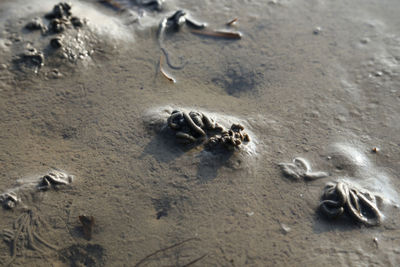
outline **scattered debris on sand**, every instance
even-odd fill
[[[67,185],[73,182],[73,176],[67,174],[59,171],[52,171],[40,178],[39,184],[38,184],[37,188],[40,190],[47,190],[53,188],[55,188],[61,185]]]
[[[84,33],[79,31],[86,23],[86,19],[82,19],[75,16],[74,17],[71,11],[72,7],[69,3],[60,3],[55,5],[52,11],[44,15],[43,18],[39,17],[35,17],[24,26],[25,32],[30,33],[40,31],[42,35],[41,41],[33,43],[34,42],[28,42],[24,51],[15,62],[22,69],[33,69],[36,74],[45,63],[45,59],[53,55],[57,52],[58,57],[55,58],[67,59],[72,62],[85,57],[89,55],[90,53],[85,41],[87,37]],[[48,42],[48,46],[43,45],[44,42]]]
[[[18,185],[6,191],[0,195],[0,202],[5,209],[14,209],[18,203],[23,202],[18,195],[22,192],[27,191],[37,190],[44,191],[53,188],[57,189],[62,186],[71,184],[73,182],[74,176],[68,174],[57,170],[53,170],[44,175],[39,178],[27,179],[22,179],[18,181]]]
[[[87,22],[77,17],[72,15],[71,8],[73,7],[67,3],[59,3],[53,7],[52,11],[44,15],[44,18],[49,21],[48,28],[45,24],[41,18],[37,17],[33,19],[25,25],[25,28],[30,31],[40,30],[44,36],[62,33],[63,32],[68,29],[82,27]]]
[[[246,143],[250,142],[250,138],[247,133],[243,132],[244,131],[244,127],[242,125],[238,124],[232,124],[231,128],[228,131],[224,130],[221,133],[211,137],[206,143],[206,147],[209,149],[213,149],[214,147],[221,146],[227,147],[229,149],[238,148],[242,143]]]
[[[313,180],[329,176],[329,173],[321,171],[312,171],[310,164],[306,159],[299,157],[297,157],[293,159],[292,163],[279,163],[278,165],[281,167],[282,171],[285,175],[295,179],[298,180],[302,178],[310,180]]]
[[[243,35],[239,32],[234,31],[216,30],[205,30],[207,23],[202,23],[197,21],[190,17],[187,11],[181,10],[176,10],[171,16],[163,18],[159,24],[157,35],[159,46],[162,52],[165,56],[167,64],[170,68],[175,69],[182,69],[185,65],[185,63],[180,65],[181,66],[176,66],[170,62],[169,55],[163,44],[164,40],[164,35],[168,32],[177,32],[185,25],[191,28],[191,32],[197,34],[205,36],[221,38],[232,39],[241,39]],[[176,80],[165,74],[164,70],[160,66],[159,70],[167,79],[171,81],[175,81]],[[230,21],[226,26],[230,26],[236,22],[237,18]]]
[[[354,220],[367,226],[376,226],[380,224],[382,219],[382,215],[378,207],[378,202],[381,199],[364,189],[360,189],[344,182],[331,182],[326,184],[319,207],[320,211],[327,217],[331,219],[339,217],[345,212],[351,216]]]
[[[77,17],[72,15],[71,9],[72,7],[70,4],[66,3],[59,3],[53,7],[53,10],[45,15],[46,19],[50,20],[49,27],[47,34],[51,34],[53,33],[57,34],[62,32],[68,28],[71,28],[71,26],[76,27],[74,28],[81,27],[84,25],[84,21]]]
[[[169,128],[176,132],[175,135],[178,140],[183,143],[188,144],[201,143],[205,141],[205,148],[211,150],[221,146],[230,149],[238,148],[243,144],[250,142],[250,138],[247,133],[244,132],[244,127],[239,124],[232,124],[231,128],[228,130],[203,113],[195,111],[187,112],[178,110],[174,110],[171,114],[167,121]]]
[[[206,27],[206,23],[201,23],[196,21],[189,17],[186,11],[182,10],[177,10],[174,14],[168,17],[163,18],[159,25],[157,36],[158,42],[161,50],[166,58],[167,64],[170,68],[175,69],[182,69],[185,64],[183,64],[180,66],[176,66],[170,62],[169,55],[163,44],[165,32],[174,32],[179,31],[184,24],[185,24],[192,28],[199,29]],[[161,67],[159,71],[162,71]]]

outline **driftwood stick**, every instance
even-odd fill
[[[137,267],[144,263],[146,260],[155,255],[161,252],[163,252],[170,249],[177,247],[187,242],[195,240],[201,240],[198,238],[189,238],[174,244],[168,247],[160,249],[146,256],[137,263],[136,262],[135,267]]]
[[[182,265],[182,267],[186,267],[192,265],[197,262],[199,261],[208,255],[207,253],[199,257],[184,265]]]

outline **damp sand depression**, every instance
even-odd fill
[[[72,266],[82,264],[89,266],[261,266],[322,265],[329,261],[344,265],[398,265],[400,261],[399,168],[400,33],[397,0],[378,4],[374,1],[222,1],[166,1],[161,10],[127,1],[111,1],[119,5],[105,5],[96,1],[71,1],[71,13],[85,23],[76,28],[69,17],[57,24],[67,28],[62,32],[27,31],[24,26],[38,16],[46,27],[52,27],[44,17],[58,1],[3,1],[0,5],[0,193],[16,193],[19,199],[14,208],[1,210],[0,261],[15,266]],[[173,133],[165,134],[168,117],[174,109],[202,112],[229,128],[232,123],[240,123],[252,140],[228,157],[204,150],[202,145],[187,147],[175,141]],[[327,182],[341,183],[370,192],[380,201],[381,222],[370,228],[344,214],[334,219],[327,218],[318,210]],[[183,9],[196,21],[207,23],[207,30],[240,31],[241,40],[193,34],[187,22],[176,31],[166,33],[162,43],[172,65],[183,66],[178,69],[171,68],[163,57],[163,70],[177,81],[173,84],[159,72],[161,49],[157,38],[160,22],[179,9]],[[53,187],[50,180],[49,190],[39,190],[36,182],[54,169],[75,176],[70,184]],[[300,175],[295,179],[282,171],[280,163],[289,163]],[[94,219],[93,231],[87,236],[82,223],[90,224],[91,215]],[[60,35],[62,47],[56,48],[49,42]],[[307,174],[317,172],[327,174],[315,179],[308,179]],[[236,17],[237,23],[227,26]]]

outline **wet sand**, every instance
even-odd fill
[[[131,16],[116,11],[94,1],[72,4],[72,12],[88,19],[89,41],[82,43],[94,51],[87,58],[73,62],[47,58],[40,71],[18,70],[13,61],[29,40],[37,47],[45,47],[49,41],[38,33],[28,33],[21,30],[29,20],[51,10],[56,1],[46,1],[31,9],[17,10],[11,0],[0,3],[0,163],[0,189],[4,191],[15,186],[17,180],[39,176],[56,167],[76,177],[70,187],[42,192],[32,189],[20,193],[24,203],[11,210],[1,210],[1,229],[12,229],[13,222],[27,207],[33,209],[46,223],[38,229],[40,235],[59,249],[42,248],[40,252],[31,248],[19,249],[12,266],[135,266],[184,266],[198,259],[192,266],[321,266],[331,261],[344,266],[397,266],[400,262],[400,230],[398,209],[400,129],[399,115],[400,83],[400,23],[398,2],[352,1],[348,3],[325,1],[279,1],[207,1],[201,5],[195,1],[167,1],[166,9],[160,13],[147,11],[139,21],[131,23]],[[151,121],[166,115],[162,111],[180,107],[208,112],[222,119],[226,116],[238,118],[252,134],[254,153],[237,153],[228,159],[209,155],[199,148],[186,150],[160,132]],[[382,195],[388,202],[383,211],[385,217],[381,226],[368,228],[347,219],[332,221],[324,219],[317,211],[325,183],[343,178],[352,180]],[[165,38],[164,44],[173,63],[187,62],[181,71],[163,67],[178,81],[173,85],[158,72],[160,51],[156,37],[159,21],[179,8],[186,9],[196,20],[208,22],[210,29],[224,29],[227,22],[238,16],[238,22],[232,29],[244,33],[241,41],[208,38],[192,34],[187,27]],[[284,176],[277,164],[290,161],[296,157],[308,158],[314,170],[328,171],[331,176],[313,181],[295,181]],[[94,216],[96,223],[91,241],[84,239],[78,218],[82,213]],[[0,255],[3,264],[10,259],[10,243],[1,241]],[[58,69],[62,77],[51,75],[54,68]],[[373,147],[379,147],[379,153],[370,153]],[[100,31],[108,24],[111,30]],[[158,250],[179,244],[162,252]]]

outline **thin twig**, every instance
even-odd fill
[[[241,39],[242,35],[240,32],[236,32],[220,31],[212,31],[198,30],[192,29],[191,31],[192,33],[201,35],[206,36],[223,38],[234,39]]]
[[[165,72],[162,67],[162,55],[160,56],[159,69],[160,71],[163,76],[168,80],[173,83],[176,83],[176,80],[172,77],[165,73]]]
[[[234,24],[238,21],[238,18],[235,18],[226,23],[227,26],[230,26]]]
[[[191,265],[199,261],[208,255],[208,253],[205,254],[199,257],[184,265],[182,265],[182,267],[186,267]]]
[[[182,63],[181,66],[176,66],[171,63],[169,57],[169,55],[165,48],[161,47],[161,51],[163,52],[166,59],[167,65],[171,68],[177,70],[183,69],[183,68],[186,64],[187,63]]]
[[[198,238],[189,238],[187,239],[182,241],[168,247],[160,249],[148,255],[141,260],[137,263],[136,262],[135,267],[137,267],[141,265],[143,263],[148,259],[153,256],[161,252],[163,252],[170,249],[174,248],[183,244],[190,241],[195,240],[201,240]]]

